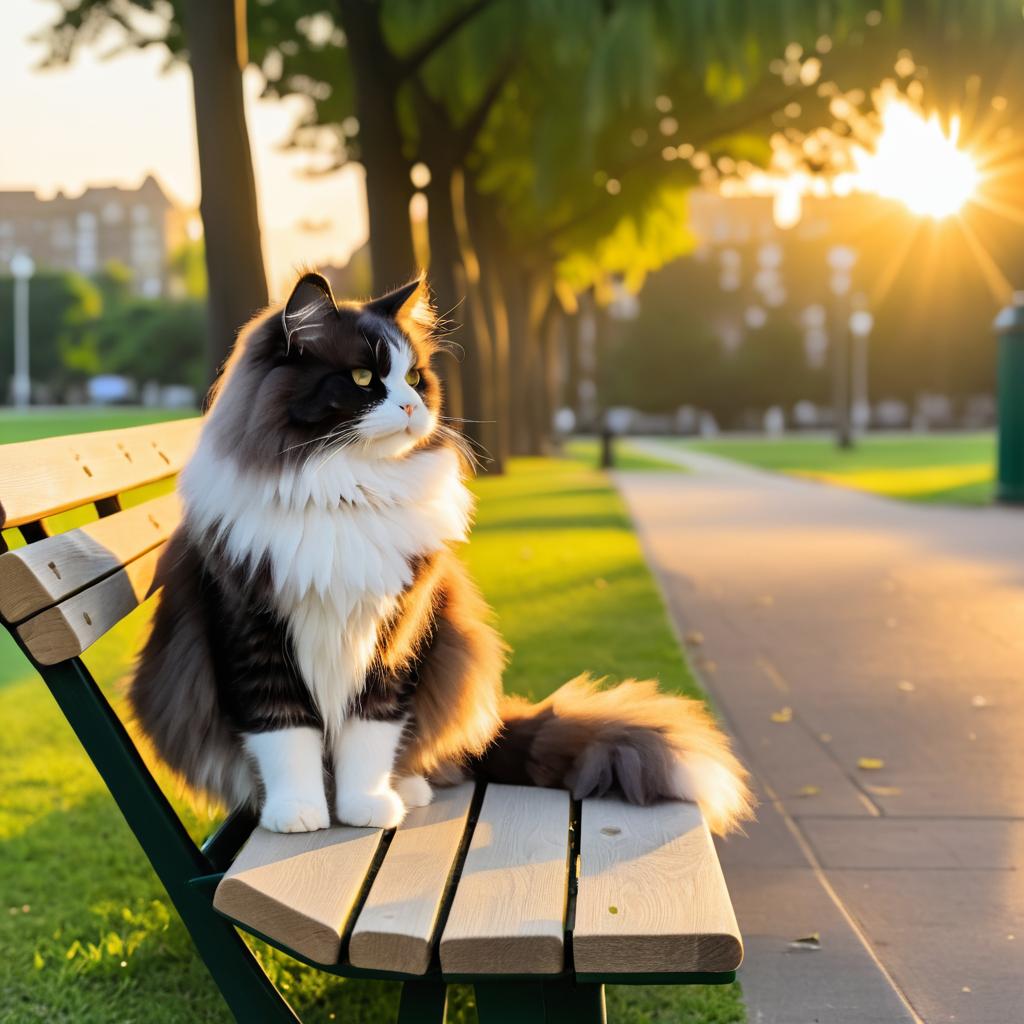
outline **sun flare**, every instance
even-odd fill
[[[959,147],[959,118],[951,118],[949,132],[944,130],[937,114],[926,118],[905,100],[892,98],[887,101],[880,113],[881,129],[872,150],[857,146],[851,154],[854,166],[852,185],[857,190],[900,201],[916,214],[941,219],[958,213],[975,194],[980,180],[979,170],[971,154]]]

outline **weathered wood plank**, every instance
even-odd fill
[[[19,635],[37,661],[45,665],[56,664],[80,654],[134,609],[152,592],[157,565],[162,548],[162,544],[131,562],[122,569],[98,583],[37,614],[17,627]]]
[[[427,971],[431,957],[432,943],[443,899],[465,830],[474,790],[470,782],[448,789],[439,789],[432,804],[426,807],[412,809],[396,831],[351,935],[348,951],[349,962],[358,967],[421,974]]]
[[[690,803],[669,803],[643,809],[616,799],[584,800],[582,806],[579,879],[573,936],[575,970],[588,974],[635,973],[720,972],[734,970],[742,960],[742,941],[712,839],[698,809]]]
[[[171,494],[103,518],[84,526],[5,553],[0,556],[0,614],[9,622],[16,622],[94,583],[165,541],[178,523],[181,515],[180,504],[176,495]]]
[[[290,948],[317,963],[332,964],[338,960],[341,937],[376,854],[382,833],[377,829],[342,826],[308,833],[278,834],[257,827],[216,889],[213,906],[219,911]]]
[[[170,476],[181,469],[195,445],[201,421],[196,418],[125,429],[87,433],[0,446],[0,526],[5,528],[19,525]]]
[[[440,945],[442,971],[451,974],[550,974],[562,971],[564,959],[564,921],[567,896],[570,800],[565,791],[491,784],[487,789]]]

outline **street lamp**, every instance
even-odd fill
[[[12,395],[16,408],[26,408],[30,404],[31,396],[29,333],[29,282],[35,271],[35,265],[30,255],[20,250],[13,255],[10,264],[10,268],[14,281],[14,372],[12,384]]]
[[[857,261],[857,252],[848,246],[837,245],[828,249],[826,261],[831,271],[830,288],[836,299],[836,308],[833,320],[832,354],[833,368],[833,403],[837,445],[841,448],[850,448],[853,444],[850,414],[850,339],[848,298],[852,280],[852,271]]]
[[[871,418],[868,391],[868,351],[869,339],[874,323],[873,315],[866,309],[858,309],[851,314],[849,320],[849,328],[854,340],[852,357],[853,425],[859,430],[865,430],[869,427]]]

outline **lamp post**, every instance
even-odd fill
[[[850,412],[850,334],[848,298],[852,281],[851,272],[857,260],[857,252],[848,246],[836,245],[828,250],[826,260],[831,271],[830,289],[836,300],[836,305],[831,342],[831,350],[833,369],[833,403],[837,446],[841,448],[851,448],[853,443]]]
[[[1009,503],[1024,503],[1024,379],[1024,292],[1016,292],[1013,301],[999,313],[994,324],[999,343],[998,362],[998,469],[997,500]]]
[[[29,312],[29,282],[35,271],[35,264],[31,257],[23,251],[17,251],[11,259],[10,268],[14,281],[14,371],[12,385],[12,395],[15,406],[22,409],[29,406],[31,398]]]
[[[850,314],[849,329],[853,339],[852,369],[853,417],[854,426],[858,432],[869,428],[871,416],[868,389],[869,338],[874,324],[873,315],[867,310],[859,309]]]

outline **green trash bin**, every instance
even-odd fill
[[[996,496],[999,501],[1024,504],[1024,292],[1015,292],[1012,303],[998,314],[994,323],[998,339],[998,479]]]

